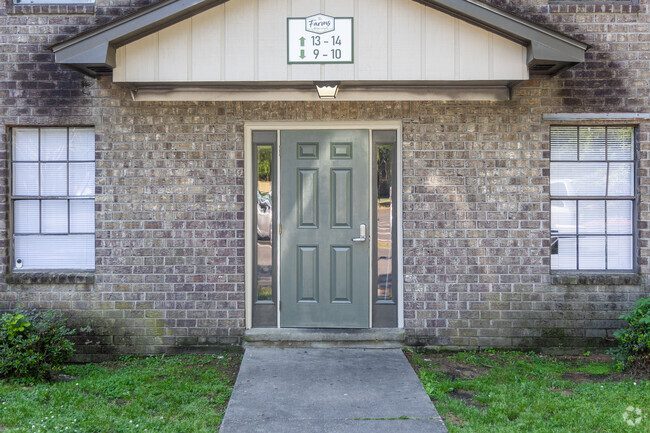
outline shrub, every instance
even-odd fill
[[[613,334],[618,341],[618,347],[612,350],[611,353],[620,369],[626,369],[633,366],[647,369],[650,365],[650,298],[643,298],[636,302],[633,309],[630,313],[624,314],[619,317],[627,322],[627,327],[617,331]]]
[[[74,352],[73,344],[66,337],[76,332],[65,326],[66,319],[62,318],[58,313],[51,311],[36,312],[36,310],[26,311],[19,310],[12,314],[8,312],[0,317],[0,376],[14,376],[30,378],[39,380],[52,378],[53,373],[59,370],[62,364],[69,359]]]

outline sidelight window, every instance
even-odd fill
[[[254,254],[252,282],[253,290],[253,327],[275,327],[277,323],[277,317],[276,257],[277,242],[275,238],[275,228],[277,192],[275,188],[277,140],[277,131],[252,131],[252,172],[253,178],[251,194],[253,211],[252,220],[255,230],[253,254]]]
[[[272,186],[273,170],[273,146],[264,144],[256,146],[257,164],[256,203],[256,222],[257,238],[256,242],[257,264],[257,301],[273,301],[273,295],[273,220],[273,190]]]
[[[397,290],[397,233],[396,229],[397,213],[397,133],[393,130],[377,130],[372,132],[373,148],[373,170],[374,184],[373,189],[374,203],[373,216],[374,220],[373,251],[374,268],[373,285],[373,327],[397,327],[397,310],[396,306]]]

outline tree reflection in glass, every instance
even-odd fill
[[[272,283],[273,279],[272,264],[272,255],[273,251],[272,244],[273,222],[272,201],[272,157],[272,146],[268,145],[259,145],[257,148],[257,180],[256,202],[257,242],[257,301],[272,301]]]
[[[376,240],[377,244],[377,300],[392,300],[392,227],[393,223],[392,192],[392,145],[381,145],[377,147],[377,182],[377,236]]]

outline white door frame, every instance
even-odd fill
[[[269,122],[244,122],[244,177],[245,249],[245,309],[246,329],[252,329],[253,291],[252,281],[255,269],[253,265],[256,231],[254,224],[254,203],[249,193],[253,190],[256,174],[254,170],[252,131],[273,130],[278,132],[278,144],[280,143],[279,134],[281,130],[321,130],[344,129],[367,129],[370,133],[374,130],[397,130],[397,176],[396,190],[400,192],[397,204],[397,219],[396,223],[397,237],[397,262],[395,266],[399,269],[397,283],[397,310],[398,328],[404,328],[403,297],[403,269],[402,184],[402,121],[312,121],[306,122],[286,121]],[[372,287],[369,287],[369,323],[372,328]],[[277,284],[278,289],[277,306],[277,326],[280,327],[279,294],[281,287]],[[370,221],[369,233],[373,233],[374,221]],[[279,209],[273,209],[274,217],[279,218]],[[277,146],[274,157],[279,159],[279,146]],[[279,248],[277,248],[277,266],[279,270]],[[274,277],[279,281],[279,271]],[[273,187],[279,192],[279,184]],[[369,142],[372,149],[372,139]],[[372,173],[369,182],[372,182]],[[371,272],[374,267],[370,266]]]

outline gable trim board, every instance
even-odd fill
[[[355,58],[356,65],[285,65],[286,55],[275,62],[269,71],[262,69],[257,43],[262,39],[256,33],[253,54],[240,49],[238,56],[249,56],[256,69],[243,77],[231,69],[238,59],[242,65],[247,61],[226,56],[224,47],[219,48],[236,26],[229,28],[224,17],[228,14],[241,18],[249,16],[253,22],[259,21],[261,0],[166,0],[52,46],[56,61],[93,77],[112,74],[115,82],[123,82],[148,100],[177,100],[199,94],[186,89],[190,87],[208,90],[208,100],[237,100],[241,89],[249,89],[248,100],[311,100],[315,98],[308,89],[314,81],[341,80],[343,88],[356,88],[358,93],[346,95],[346,100],[377,100],[381,91],[371,98],[362,94],[370,89],[396,87],[404,90],[399,98],[406,100],[437,99],[465,99],[500,100],[508,98],[508,88],[534,74],[551,75],[583,61],[588,45],[546,28],[475,0],[387,0],[389,26],[403,26],[392,31],[400,35],[408,33],[407,39],[395,41],[388,28],[385,43],[375,44],[386,48],[384,64],[379,63],[377,72],[369,59]],[[223,40],[214,42],[215,51],[223,51],[213,61],[216,72],[202,64],[193,74],[192,64],[198,61],[192,55],[193,34],[198,35],[205,31],[218,32]],[[398,60],[405,40],[419,45],[410,55],[417,57],[414,68],[406,68]],[[451,57],[433,49],[431,41],[443,34],[448,39],[438,45],[455,44]],[[163,67],[165,58],[177,60],[187,65],[176,67],[183,70],[175,74]],[[394,18],[396,8],[418,21],[422,27]],[[290,7],[278,14],[281,20],[301,14],[291,13]],[[141,71],[127,74],[127,63],[134,58],[140,63],[130,71]],[[205,46],[213,40],[203,36],[203,46],[198,46],[198,52],[206,53]],[[355,10],[363,9],[363,0],[353,1]],[[385,90],[381,99],[399,99]],[[457,92],[454,88],[477,88],[471,92]],[[221,15],[221,28],[210,22]],[[475,62],[482,62],[481,72],[474,71]],[[368,31],[355,22],[355,32]],[[509,66],[503,67],[498,61],[507,57]],[[428,92],[408,87],[427,86]],[[286,38],[286,34],[278,32],[275,39]],[[448,64],[439,67],[439,58],[443,58]],[[477,43],[486,44],[483,48],[472,47]],[[462,38],[465,52],[458,48]],[[427,23],[432,35],[425,34]],[[232,85],[238,95],[232,95]],[[126,51],[139,54],[129,56]]]

